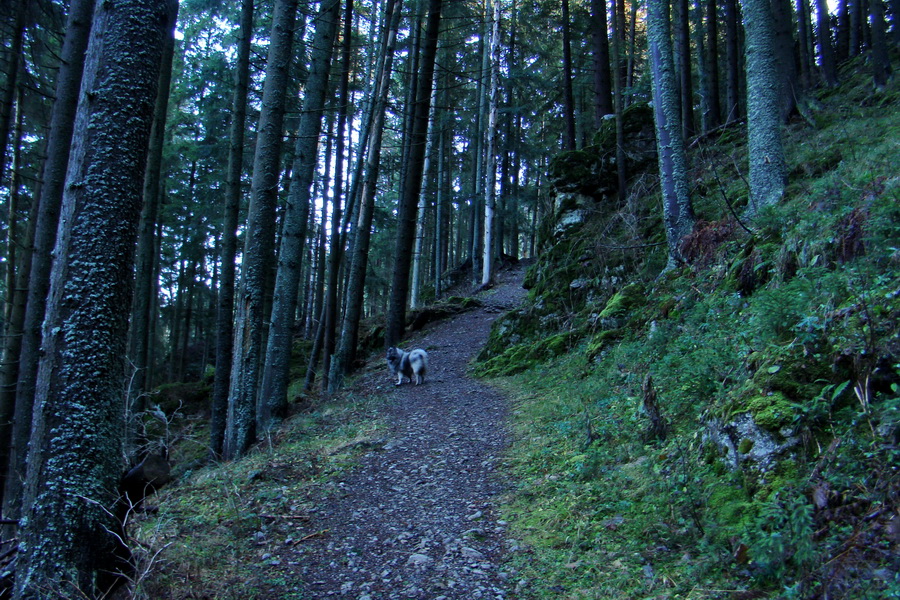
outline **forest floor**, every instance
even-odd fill
[[[388,428],[354,468],[315,498],[309,521],[296,533],[303,542],[283,545],[273,563],[287,581],[302,580],[301,589],[311,597],[336,597],[369,600],[400,598],[439,600],[443,599],[514,598],[518,587],[525,585],[507,565],[505,558],[521,546],[507,535],[506,525],[497,514],[499,496],[509,489],[502,462],[508,443],[508,401],[500,392],[468,375],[468,363],[486,342],[493,320],[519,303],[525,294],[521,286],[523,266],[500,272],[495,287],[479,295],[483,306],[430,325],[405,342],[404,348],[423,347],[429,352],[429,371],[425,384],[416,386],[406,383],[396,388],[387,368],[368,369],[353,385],[355,393],[383,394],[389,398],[385,405]]]

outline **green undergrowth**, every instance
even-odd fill
[[[280,551],[314,532],[318,498],[384,435],[379,412],[382,398],[347,397],[336,403],[309,403],[279,429],[279,433],[240,460],[179,472],[177,481],[148,500],[152,510],[135,514],[133,527],[139,572],[134,598],[161,600],[190,597],[202,590],[202,598],[233,599],[304,598],[297,582],[286,580],[277,566]],[[190,440],[183,440],[179,447],[191,447]],[[192,445],[202,446],[198,437]]]
[[[530,584],[530,597],[570,599],[655,598],[900,598],[897,522],[900,509],[900,179],[898,83],[875,95],[866,80],[847,70],[844,86],[808,100],[785,134],[791,179],[784,201],[743,225],[735,220],[746,202],[745,148],[740,130],[695,145],[692,156],[695,206],[700,222],[684,245],[692,265],[662,272],[664,257],[650,212],[660,205],[658,196],[642,194],[641,177],[627,206],[596,216],[579,231],[551,243],[527,276],[528,304],[498,320],[475,368],[509,393],[514,402],[514,441],[510,453],[516,484],[505,509],[513,530],[528,548],[513,559]]]

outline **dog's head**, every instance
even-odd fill
[[[401,354],[396,347],[388,347],[386,358],[389,366],[394,373],[396,373],[401,358]]]

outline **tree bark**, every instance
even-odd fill
[[[0,401],[5,407],[4,414],[13,409],[10,436],[0,441],[10,452],[8,461],[0,466],[6,476],[3,501],[3,514],[9,518],[17,518],[19,514],[22,486],[25,474],[25,460],[31,427],[31,418],[41,339],[41,326],[44,316],[51,264],[51,253],[55,243],[61,202],[84,65],[84,55],[87,48],[94,6],[94,0],[75,0],[70,5],[57,80],[56,97],[52,110],[47,145],[47,157],[43,165],[40,192],[35,194],[36,209],[32,211],[36,216],[31,262],[27,275],[27,295],[21,327],[8,331],[3,361],[4,371],[0,393],[12,395]]]
[[[813,62],[812,58],[813,54],[812,48],[810,12],[808,0],[796,0],[797,12],[799,59],[799,64],[800,72],[799,76],[800,84],[803,88],[807,88],[811,85],[812,79],[812,66]],[[842,6],[846,7],[846,0],[843,0]]]
[[[754,92],[748,95],[748,133],[750,185],[750,202],[747,215],[753,217],[765,206],[778,202],[782,197],[786,183],[787,172],[781,137],[781,97],[782,81],[775,52],[774,25],[770,0],[744,0],[745,10],[747,85]]]
[[[719,42],[718,23],[717,0],[706,0],[706,73],[707,89],[706,93],[708,110],[707,119],[707,125],[710,130],[721,124],[721,109],[719,77]]]
[[[410,136],[410,148],[408,170],[399,205],[398,226],[394,257],[394,264],[385,338],[386,346],[395,346],[403,336],[408,295],[412,248],[416,218],[417,202],[421,187],[427,137],[428,114],[430,106],[432,82],[441,16],[442,0],[429,0],[429,6],[422,57]]]
[[[340,18],[340,0],[328,0],[321,5],[315,30],[309,77],[307,81],[296,146],[290,193],[285,211],[283,229],[278,259],[278,268],[266,356],[257,413],[257,431],[263,436],[284,416],[287,405],[287,389],[294,328],[294,319],[300,282],[300,266],[306,240],[306,226],[311,198],[310,191],[318,156],[317,149],[321,128],[326,95],[329,90],[329,78],[335,38]]]
[[[352,369],[356,354],[360,322],[363,312],[364,288],[368,259],[375,196],[377,187],[385,116],[395,47],[401,12],[401,2],[397,0],[388,0],[385,10],[385,22],[380,63],[374,97],[371,107],[372,114],[368,120],[371,134],[366,152],[365,174],[354,243],[351,249],[352,258],[349,271],[346,299],[346,307],[339,347],[333,361],[329,382],[332,393],[340,387],[344,375]]]
[[[740,14],[737,0],[724,0],[725,25],[726,63],[726,93],[725,122],[730,123],[740,119],[742,115],[740,100],[740,45],[739,32]]]
[[[339,298],[340,272],[343,261],[342,213],[341,202],[343,188],[345,136],[344,132],[348,118],[349,102],[349,85],[351,65],[353,6],[353,0],[346,0],[344,20],[342,51],[342,66],[339,93],[339,110],[337,130],[336,158],[330,250],[328,261],[328,274],[325,307],[323,351],[322,389],[329,390],[330,368],[335,348]],[[348,196],[346,212],[350,212],[350,197]]]
[[[623,36],[622,32],[623,24],[618,17],[614,19],[613,38],[614,72],[614,93],[615,111],[617,183],[618,199],[621,204],[625,203],[627,192],[627,164],[624,149],[624,126],[622,114],[624,110],[624,99],[623,82],[621,77]],[[625,0],[612,0],[615,2],[613,14],[618,14],[619,7]],[[532,245],[532,255],[534,255],[534,238],[533,234]],[[533,221],[537,222],[537,210]]]
[[[572,85],[573,71],[572,64],[570,30],[569,0],[562,0],[562,32],[563,54],[563,110],[565,125],[564,150],[576,150],[576,143],[575,111]],[[487,230],[485,231],[485,240],[488,236]],[[494,54],[492,49],[490,54],[492,58]],[[493,207],[489,208],[485,210],[493,211]]]
[[[431,168],[435,132],[434,127],[436,96],[436,86],[433,84],[431,107],[429,113],[428,130],[423,171],[422,191],[419,196],[415,234],[415,239],[413,252],[412,277],[410,297],[410,308],[418,308],[421,304],[421,291],[422,283],[425,278],[423,271],[426,267],[423,255],[425,251],[427,197],[429,193],[428,184]]]
[[[492,20],[492,31],[490,41],[490,74],[488,123],[485,131],[486,139],[486,163],[484,179],[485,199],[485,208],[483,258],[481,285],[486,286],[490,284],[493,278],[494,252],[494,241],[493,243],[496,194],[496,180],[497,162],[496,158],[497,118],[499,87],[499,42],[500,4],[499,0],[492,0],[493,15]],[[567,20],[567,10],[564,8],[564,19]],[[574,137],[574,118],[571,133]],[[568,4],[564,0],[564,7]]]
[[[682,131],[682,138],[687,139],[694,135],[695,129],[693,98],[693,89],[691,61],[689,0],[678,0],[677,25],[675,40],[676,44],[676,60],[679,82]]]
[[[817,33],[816,38],[818,43],[819,59],[823,80],[827,86],[834,86],[838,84],[836,62],[834,50],[831,38],[830,17],[826,0],[815,0],[817,16]]]
[[[253,169],[246,236],[242,262],[242,272],[236,307],[232,370],[229,395],[229,405],[223,456],[228,459],[243,456],[255,439],[256,413],[261,361],[264,353],[263,334],[269,265],[274,263],[275,218],[278,176],[281,156],[285,100],[298,0],[276,0],[274,11]]]
[[[775,52],[781,81],[780,96],[780,116],[785,123],[796,109],[798,96],[800,92],[798,74],[796,65],[798,60],[795,56],[792,26],[793,18],[791,0],[771,0],[774,22]]]
[[[235,87],[232,100],[232,117],[226,178],[226,194],[223,218],[220,286],[217,300],[215,373],[211,406],[210,433],[210,452],[214,458],[222,455],[227,418],[228,391],[233,356],[234,306],[237,246],[237,232],[241,195],[241,177],[243,170],[243,149],[246,127],[247,98],[249,87],[250,55],[253,26],[254,0],[243,0],[240,21],[240,38],[237,49],[237,61],[235,69]]]
[[[24,0],[18,0],[13,10],[16,15],[9,53],[9,58],[7,66],[8,74],[6,86],[0,99],[0,186],[4,182],[8,143],[13,117],[18,84],[17,80],[20,73],[20,65],[24,59],[23,54],[23,46],[25,34],[28,3]]]
[[[676,85],[669,27],[668,0],[651,0],[648,4],[648,41],[651,70],[651,78],[664,218],[669,255],[669,268],[683,261],[680,247],[681,239],[693,229],[694,219],[687,178],[687,161],[684,143],[682,123],[678,107],[678,91]]]
[[[134,250],[142,200],[141,190],[165,33],[171,29],[176,2],[169,0],[111,0],[98,4],[85,64],[84,94],[79,105],[64,198],[44,330],[44,354],[40,362],[24,502],[26,512],[16,573],[15,598],[83,598],[105,593],[130,566],[116,515],[117,488],[122,472],[124,360],[132,286]]]
[[[883,90],[892,71],[889,57],[885,18],[885,10],[882,0],[869,0],[870,6],[870,13],[872,44],[873,83],[876,90]],[[895,12],[894,16],[895,22],[894,28],[897,28],[896,22],[897,16]]]
[[[132,308],[129,355],[135,375],[130,393],[131,413],[143,412],[145,405],[143,394],[148,388],[147,376],[151,311],[156,308],[151,296],[154,289],[154,278],[155,246],[154,235],[158,218],[163,176],[163,150],[175,47],[175,32],[173,28],[166,38],[151,131],[149,155],[143,181],[143,206],[137,246],[134,302]]]
[[[607,8],[605,0],[591,0],[591,35],[593,55],[594,73],[595,115],[595,126],[599,127],[603,117],[609,114],[613,114],[612,83],[610,68],[610,51],[608,35],[608,29]]]

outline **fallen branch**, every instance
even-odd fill
[[[296,545],[305,541],[318,537],[322,537],[330,531],[329,529],[325,529],[320,531],[309,534],[295,541],[294,541],[292,545]]]

